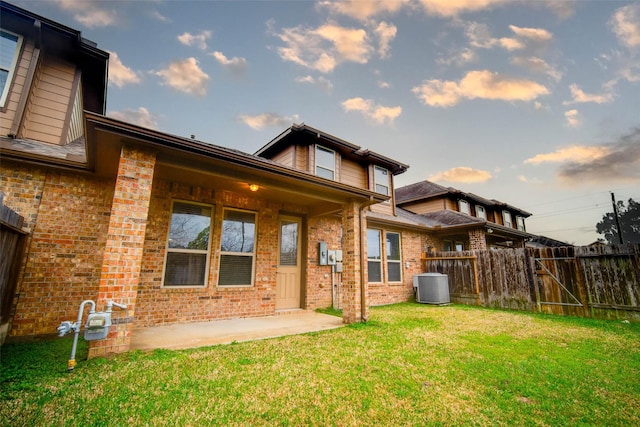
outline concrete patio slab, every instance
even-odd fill
[[[337,328],[344,325],[342,318],[305,310],[296,310],[272,316],[234,319],[150,327],[133,330],[130,349],[134,350],[169,349],[181,349],[263,339],[311,332]]]

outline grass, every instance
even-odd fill
[[[459,306],[435,307],[408,303],[371,309],[371,321],[333,330],[267,340],[176,351],[129,352],[110,359],[86,359],[86,345],[81,342],[75,372],[65,372],[72,341],[65,339],[43,343],[5,345],[2,349],[2,372],[0,376],[0,425],[59,426],[167,425],[172,426],[221,425],[250,425],[421,426],[426,425],[619,426],[640,425],[640,324],[501,311]]]

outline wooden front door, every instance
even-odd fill
[[[279,249],[276,288],[276,310],[300,308],[301,304],[301,256],[300,252],[301,230],[301,219],[294,217],[287,217],[281,216],[279,222]]]

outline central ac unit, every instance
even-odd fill
[[[450,300],[448,282],[448,276],[440,273],[424,273],[413,276],[413,283],[416,293],[416,301],[420,303],[435,304],[439,305],[444,304],[449,304]]]

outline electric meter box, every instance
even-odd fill
[[[87,341],[104,339],[107,337],[111,323],[111,313],[103,312],[98,312],[94,313],[90,313],[88,316],[87,321],[85,325],[84,337]]]

